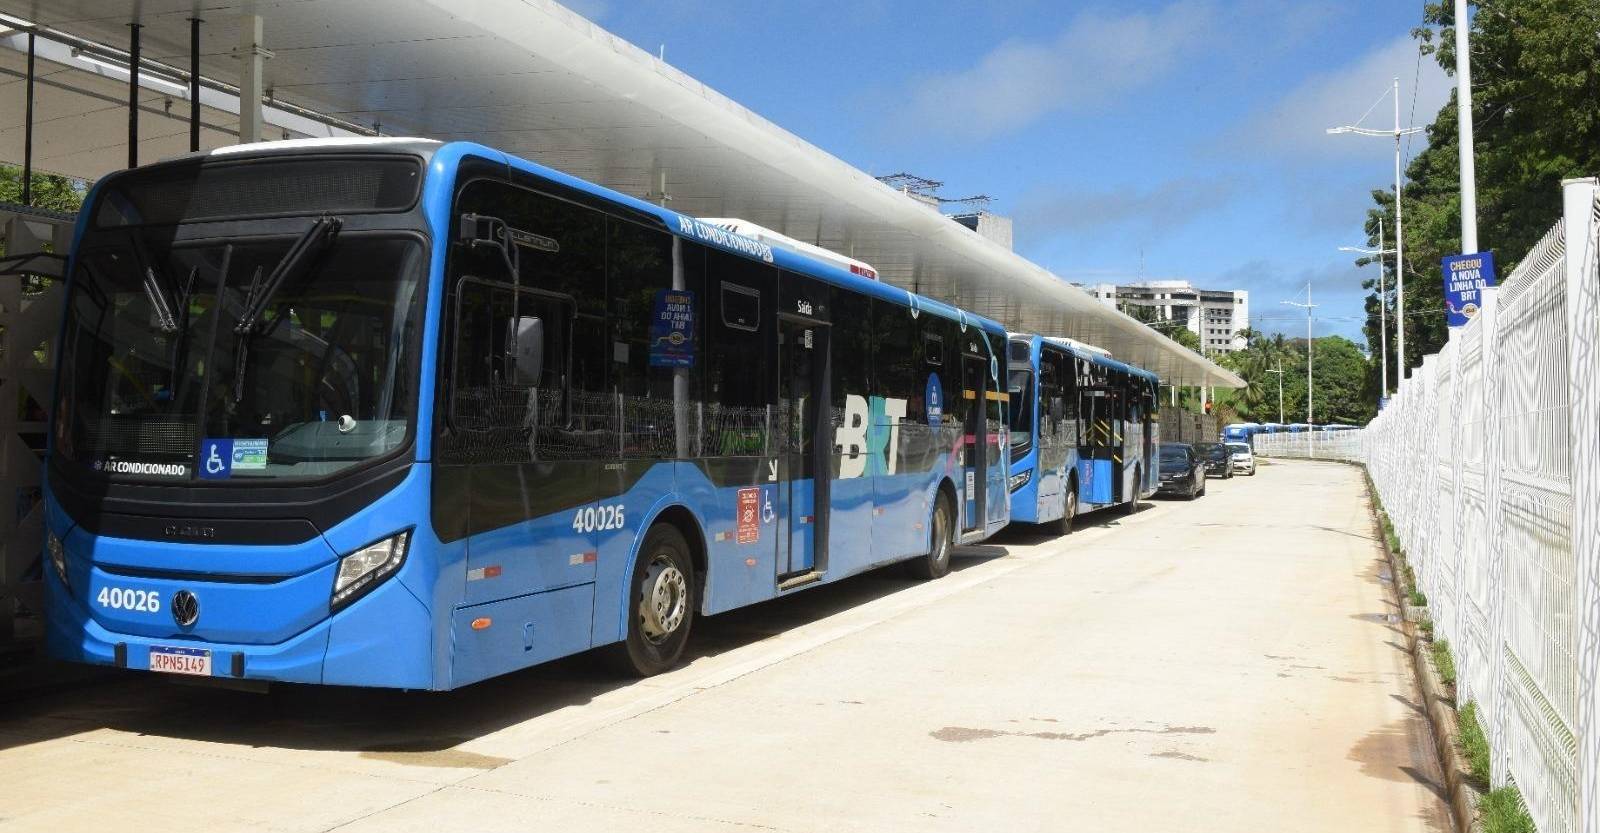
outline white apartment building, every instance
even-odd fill
[[[1181,321],[1187,329],[1196,334],[1207,353],[1225,353],[1243,349],[1247,345],[1238,332],[1248,327],[1249,317],[1248,291],[1198,289],[1189,282],[1180,280],[1151,280],[1122,285],[1108,283],[1079,285],[1106,305],[1116,308],[1125,305],[1156,308],[1159,321]]]

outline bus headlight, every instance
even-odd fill
[[[1031,480],[1034,471],[1031,468],[1017,474],[1011,475],[1009,479],[1009,490],[1015,492],[1028,484]]]
[[[330,610],[337,610],[349,604],[398,571],[403,564],[408,550],[410,529],[363,547],[341,558],[330,602]]]
[[[71,588],[67,570],[66,555],[62,541],[53,531],[48,531],[46,538],[46,547],[50,561],[64,587]]]

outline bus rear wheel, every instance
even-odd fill
[[[643,677],[661,673],[673,667],[681,657],[690,632],[696,606],[694,568],[688,544],[679,530],[668,524],[657,524],[647,532],[636,561],[630,583],[627,632],[623,641],[607,649],[609,662],[621,673]]]
[[[908,572],[914,577],[927,580],[937,579],[949,574],[955,522],[953,503],[947,494],[941,492],[937,500],[930,524],[930,553],[907,562]]]

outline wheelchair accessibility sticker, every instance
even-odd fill
[[[233,471],[262,470],[266,469],[268,440],[264,439],[207,438],[202,441],[198,473],[202,479],[225,479],[230,477]]]
[[[204,479],[223,479],[231,476],[232,460],[232,439],[213,439],[207,438],[202,441],[198,475]]]

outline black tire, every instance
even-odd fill
[[[1134,472],[1133,485],[1133,495],[1131,499],[1123,504],[1121,508],[1123,514],[1128,515],[1134,514],[1138,511],[1139,501],[1139,494],[1142,488],[1142,468],[1136,467]]]
[[[1206,493],[1208,484],[1206,480],[1202,479],[1200,487],[1199,486],[1198,496],[1204,497]]]
[[[630,580],[628,627],[623,641],[609,647],[605,657],[619,673],[642,677],[655,675],[671,669],[680,659],[689,636],[696,607],[696,579],[689,545],[677,528],[667,524],[656,524],[646,534]]]
[[[1071,534],[1078,509],[1078,499],[1076,483],[1074,481],[1069,483],[1064,502],[1064,509],[1063,516],[1055,523],[1055,531],[1058,536]]]
[[[941,492],[936,500],[934,511],[930,517],[930,553],[905,562],[907,571],[912,577],[925,580],[937,579],[949,574],[951,565],[951,551],[953,546],[956,522],[953,502],[945,492]]]
[[[1201,493],[1201,487],[1191,483],[1190,489],[1185,497],[1185,500],[1192,501],[1199,497]]]

